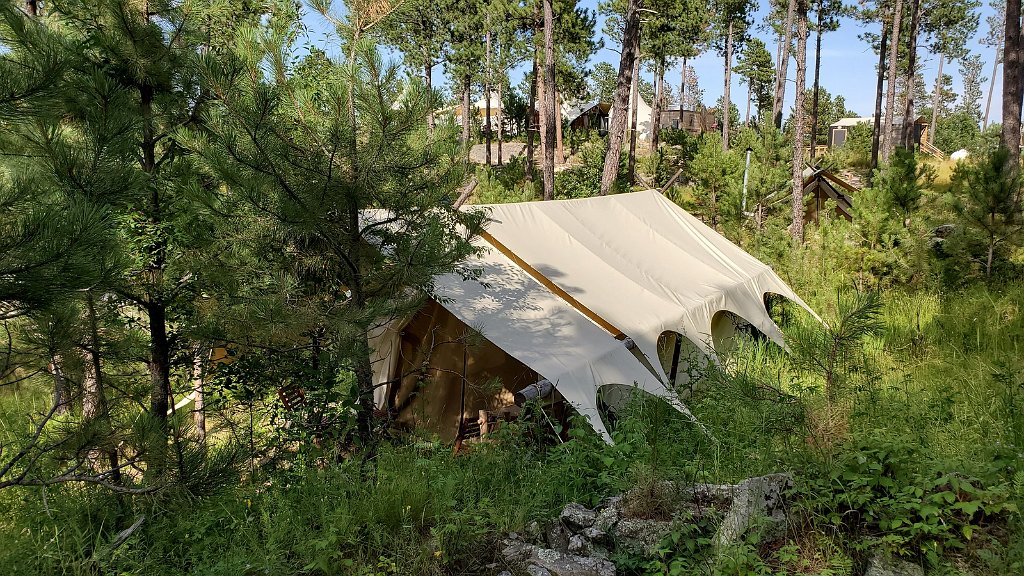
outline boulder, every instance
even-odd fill
[[[564,507],[560,515],[560,519],[563,525],[572,531],[577,532],[594,525],[596,518],[596,513],[577,503],[570,503]]]
[[[869,561],[865,576],[924,576],[924,569],[918,565],[895,557],[883,551],[876,551]]]
[[[667,521],[643,519],[621,519],[615,526],[613,533],[616,547],[631,553],[642,554],[654,554],[661,542],[671,533],[672,523]]]
[[[792,486],[792,477],[788,474],[773,474],[764,476],[751,478],[737,485],[732,492],[732,503],[721,523],[713,541],[716,546],[725,547],[738,543],[748,530],[758,524],[764,525],[764,538],[771,540],[784,535],[786,527],[784,504],[785,491]]]
[[[592,528],[602,531],[606,533],[610,532],[619,520],[619,513],[617,508],[613,505],[610,505],[597,512],[594,524]]]
[[[548,548],[564,552],[568,549],[570,534],[558,521],[551,523],[545,533],[545,540]]]
[[[590,541],[581,535],[577,534],[570,537],[567,550],[570,553],[582,556],[589,556],[591,551]]]
[[[604,558],[589,557],[557,551],[528,544],[524,542],[507,540],[505,548],[502,553],[505,560],[513,568],[525,570],[533,576],[542,576],[546,573],[550,576],[615,576],[616,572],[614,564]]]

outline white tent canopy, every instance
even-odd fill
[[[469,265],[483,270],[479,282],[451,274],[435,279],[437,302],[506,353],[555,384],[556,389],[607,438],[607,434],[597,411],[597,391],[606,384],[632,385],[667,400],[687,414],[676,393],[663,384],[669,381],[658,361],[658,339],[666,330],[680,333],[704,351],[718,313],[723,310],[739,316],[782,345],[781,333],[764,308],[764,295],[774,292],[811,309],[768,267],[655,191],[583,199],[484,206],[492,219],[486,235],[476,241],[483,250]],[[392,359],[401,322],[396,322],[370,339],[376,355],[374,366],[378,384],[387,381],[394,369]],[[650,361],[648,369],[608,328],[609,324],[623,332]],[[605,322],[603,326],[594,321],[594,314]]]

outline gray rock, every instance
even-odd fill
[[[567,552],[581,556],[590,556],[591,547],[590,543],[584,536],[576,534],[570,537],[567,549]]]
[[[544,531],[539,522],[535,521],[532,521],[525,527],[524,531],[525,539],[531,542],[540,543],[544,535]]]
[[[614,564],[604,558],[588,557],[567,553],[519,542],[513,542],[503,550],[502,554],[507,563],[513,568],[526,570],[531,575],[540,576],[547,574],[551,576],[615,576],[616,572]]]
[[[613,533],[615,541],[617,547],[631,553],[650,554],[654,553],[663,539],[671,533],[672,523],[667,521],[640,519],[622,519],[616,525]]]
[[[545,533],[545,539],[547,547],[564,553],[568,547],[570,534],[559,522],[555,521],[548,528]]]
[[[889,554],[882,551],[877,551],[870,559],[864,576],[924,576],[924,571],[922,567],[907,561],[894,557]]]
[[[511,572],[506,570],[497,574],[497,576],[513,576]]]
[[[564,507],[560,515],[561,523],[574,532],[577,532],[583,529],[594,525],[596,516],[594,512],[577,503],[570,503]]]
[[[764,533],[766,537],[771,536],[777,537],[785,534],[784,492],[792,485],[792,477],[787,474],[774,474],[748,479],[736,486],[733,491],[732,504],[722,521],[714,539],[715,546],[722,547],[736,544],[750,528],[758,524],[767,523]]]
[[[581,536],[592,542],[606,542],[609,538],[607,532],[593,525],[592,527],[586,528],[580,533]]]
[[[530,562],[547,570],[554,576],[615,576],[616,572],[614,564],[604,559],[587,557],[563,553],[554,550],[544,549],[538,549]]]
[[[593,528],[608,533],[614,527],[619,520],[619,510],[612,504],[600,510],[596,515]]]

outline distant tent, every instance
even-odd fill
[[[645,141],[649,140],[651,136],[652,126],[653,110],[646,102],[638,92],[636,98],[630,97],[627,119],[627,136],[631,125],[632,113],[634,105],[637,111],[637,136],[638,140]],[[614,116],[614,107],[611,107],[609,114],[610,121]]]
[[[478,281],[455,274],[435,278],[433,297],[411,318],[394,319],[371,337],[377,406],[397,412],[400,422],[432,429],[448,440],[464,432],[466,421],[476,421],[480,410],[492,411],[511,404],[515,392],[544,379],[554,385],[552,394],[569,402],[604,438],[609,438],[598,411],[598,392],[638,389],[667,400],[680,411],[689,414],[672,387],[686,371],[679,363],[681,347],[711,356],[729,346],[738,329],[756,330],[782,345],[782,334],[769,316],[764,303],[768,295],[782,295],[810,311],[800,298],[768,267],[656,192],[651,191],[583,199],[484,206],[493,220],[477,241],[482,253],[467,264],[481,272]]]

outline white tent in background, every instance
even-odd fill
[[[747,323],[781,345],[782,335],[765,308],[765,295],[778,294],[811,309],[768,267],[655,191],[584,199],[485,206],[493,220],[477,241],[483,252],[468,264],[483,271],[478,281],[452,274],[435,279],[435,296],[414,318],[397,321],[381,329],[371,340],[375,355],[374,371],[377,384],[393,383],[378,389],[378,405],[400,403],[408,421],[440,430],[457,430],[461,422],[511,400],[513,392],[544,378],[600,433],[609,438],[598,412],[598,390],[608,385],[633,386],[666,400],[688,415],[676,392],[669,387],[666,336],[712,356],[730,341],[738,323]],[[455,337],[471,326],[483,339],[473,344]],[[496,378],[502,380],[490,389],[476,385]],[[430,364],[427,376],[415,369]]]
[[[637,138],[641,141],[646,141],[650,140],[652,129],[652,123],[653,111],[650,105],[646,103],[641,95],[638,92],[635,100],[631,94],[627,116],[627,138],[629,127],[631,126],[632,112],[635,105],[637,114]],[[615,109],[613,105],[609,117],[609,122],[614,122]]]

